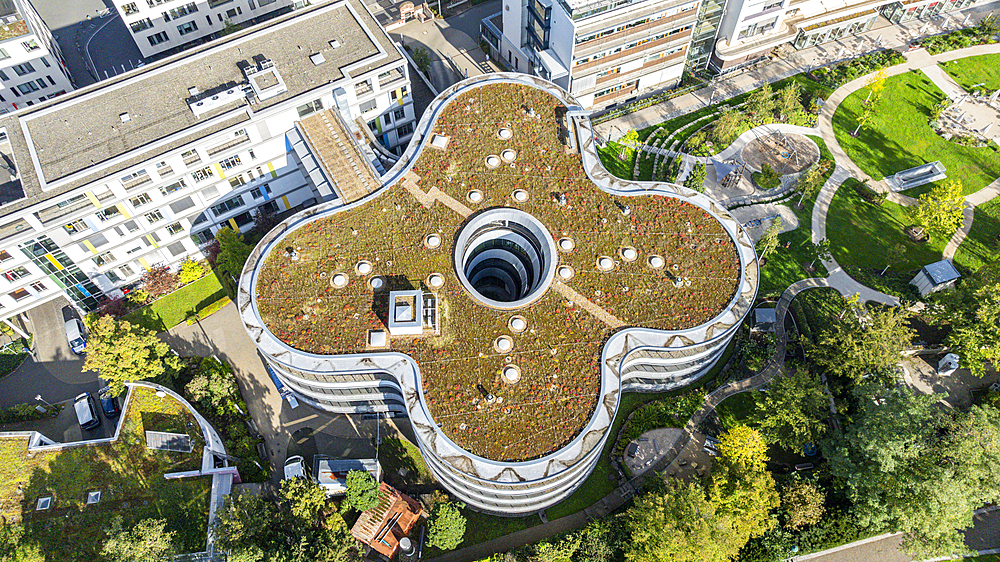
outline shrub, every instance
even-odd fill
[[[152,299],[170,292],[176,288],[177,284],[177,277],[171,273],[167,266],[154,266],[143,273],[141,279],[144,289]]]
[[[451,550],[457,547],[463,540],[466,528],[466,518],[461,514],[460,509],[465,506],[460,503],[436,503],[428,521],[428,544],[443,550]]]
[[[187,259],[181,263],[177,276],[177,280],[181,285],[185,285],[201,278],[207,273],[205,266],[200,262],[191,259]]]
[[[202,358],[196,368],[196,373],[184,389],[186,394],[204,407],[211,407],[218,415],[223,416],[237,413],[235,406],[238,395],[238,389],[233,371],[227,364],[219,362],[212,358]]]
[[[877,191],[870,187],[867,181],[861,182],[853,178],[850,178],[844,182],[846,183],[850,182],[855,192],[867,202],[875,206],[879,206],[886,200],[886,194]]]
[[[836,88],[859,77],[866,75],[881,69],[899,64],[906,59],[898,52],[891,49],[885,49],[858,57],[830,67],[820,68],[812,73],[814,78],[822,84],[832,89]]]
[[[649,430],[664,427],[680,427],[700,406],[704,398],[704,393],[697,389],[681,395],[669,397],[644,404],[635,410],[625,423],[619,435],[619,439],[616,445],[616,454],[620,454],[628,443]]]
[[[54,416],[59,411],[60,407],[50,408],[46,406],[46,412],[40,412],[35,404],[25,403],[27,404],[18,404],[6,409],[0,411],[0,423],[13,423],[32,420],[36,420]]]
[[[127,302],[133,306],[142,306],[150,300],[150,295],[145,289],[134,289],[127,297]],[[121,314],[114,316],[117,317],[123,315],[128,311],[124,310]],[[119,300],[125,300],[124,298]]]
[[[707,171],[704,163],[698,162],[694,167],[684,182],[684,186],[688,188],[699,192],[704,193],[704,182],[707,176]]]
[[[934,55],[944,52],[976,45],[995,43],[995,37],[998,31],[998,20],[996,16],[991,15],[980,22],[977,26],[958,30],[945,34],[924,38],[916,43],[927,49],[929,54]]]
[[[97,311],[97,316],[111,316],[114,318],[119,318],[125,315],[130,310],[130,299],[126,299],[125,297],[120,297],[118,298],[110,299],[103,303]]]
[[[215,268],[221,249],[220,243],[217,239],[213,238],[202,247],[202,251],[210,267]]]

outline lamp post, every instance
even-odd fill
[[[51,408],[54,408],[54,406],[43,399],[40,394],[39,394],[35,396],[35,399],[42,402]]]

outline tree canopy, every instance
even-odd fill
[[[428,521],[428,544],[443,550],[451,550],[457,547],[463,541],[466,528],[466,519],[460,510],[464,505],[450,502],[438,502],[434,507]]]
[[[935,184],[930,191],[919,196],[919,204],[912,208],[913,220],[923,227],[928,235],[933,238],[948,240],[962,224],[965,201],[962,195],[962,185],[960,181],[954,180]]]
[[[790,375],[778,377],[772,380],[766,393],[757,392],[755,396],[757,407],[757,426],[768,441],[777,444],[787,450],[794,451],[800,450],[806,443],[817,442],[826,430],[825,420],[828,416],[829,400],[818,377],[804,367],[793,371]]]
[[[379,484],[369,472],[357,470],[352,470],[348,472],[346,480],[346,496],[342,506],[342,511],[351,508],[361,511],[365,511],[373,508],[377,506],[380,498]]]
[[[90,332],[84,369],[98,371],[101,377],[108,382],[112,394],[119,395],[125,390],[125,383],[140,380],[155,379],[162,376],[170,380],[182,367],[180,359],[172,353],[168,345],[157,338],[154,332],[123,320],[119,321],[110,316],[102,316],[89,323]]]
[[[959,356],[963,367],[968,368],[975,376],[984,376],[988,362],[1000,367],[1000,283],[991,283],[973,290],[973,297],[967,301],[968,306],[955,310],[953,328],[947,342]]]
[[[117,562],[157,562],[174,553],[173,540],[176,533],[172,531],[165,531],[166,521],[162,519],[145,519],[140,521],[132,528],[125,528],[122,517],[119,515],[114,517],[107,532],[108,537],[101,550],[101,554],[104,558]]]
[[[816,345],[807,349],[807,356],[818,365],[839,376],[844,376],[858,380],[867,375],[888,373],[901,359],[900,353],[909,347],[915,332],[906,324],[912,313],[902,307],[884,309],[868,309],[868,317],[863,323],[850,315],[833,323],[831,327],[819,332]]]

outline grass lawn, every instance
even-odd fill
[[[902,230],[907,226],[913,224],[907,208],[887,201],[880,206],[868,204],[845,182],[835,194],[828,214],[827,231],[833,256],[844,268],[849,266],[882,270],[888,263],[887,250],[897,244],[902,244],[907,250],[902,260],[891,266],[898,271],[910,271],[940,260],[946,240],[933,239],[926,243],[914,243]]]
[[[837,140],[850,158],[866,173],[876,179],[925,163],[940,160],[947,170],[948,178],[962,180],[964,194],[974,193],[1000,176],[1000,156],[989,147],[978,148],[962,146],[943,139],[928,126],[931,109],[945,95],[922,73],[907,72],[887,79],[886,89],[869,128],[864,128],[856,138],[849,134],[855,130],[867,89],[861,89],[848,96],[839,106],[832,120]],[[916,196],[930,190],[933,183],[905,191],[907,195]]]
[[[790,285],[798,280],[815,277],[825,277],[828,273],[823,265],[818,260],[814,265],[816,270],[810,273],[804,270],[803,264],[809,264],[812,260],[808,252],[812,243],[811,230],[811,217],[814,200],[803,200],[804,208],[800,211],[794,205],[796,198],[789,204],[799,221],[799,226],[794,230],[779,235],[780,246],[766,257],[766,264],[761,268],[759,296],[778,296]]]
[[[9,522],[22,521],[23,535],[16,544],[22,560],[95,560],[104,540],[104,530],[115,515],[123,516],[128,527],[145,518],[167,519],[167,529],[177,532],[176,543],[182,553],[204,550],[211,479],[206,477],[166,480],[163,473],[195,469],[200,465],[202,445],[198,443],[191,454],[150,451],[145,446],[145,429],[185,428],[195,420],[184,406],[171,398],[159,399],[151,388],[135,388],[124,416],[120,439],[114,443],[70,448],[60,451],[29,453],[25,438],[2,438],[0,443],[0,514]],[[36,500],[46,496],[53,497],[53,507],[48,511],[35,512]],[[95,505],[85,506],[87,492],[102,491],[100,502]],[[192,432],[201,437],[195,423]]]
[[[954,261],[956,265],[967,268],[974,271],[986,262],[1000,254],[1000,216],[1000,199],[995,199],[976,208],[972,229],[957,251]]]
[[[156,332],[165,331],[184,321],[189,317],[206,309],[227,296],[217,276],[212,272],[204,277],[181,288],[155,301],[144,307],[127,314],[123,319]]]
[[[728,430],[737,425],[746,424],[751,420],[757,409],[756,401],[752,392],[742,392],[727,398],[716,408],[716,412],[724,428]]]
[[[993,91],[1000,89],[1000,75],[997,71],[1000,66],[1000,54],[988,54],[984,55],[974,56],[940,64],[941,68],[946,72],[969,93],[978,88]],[[972,85],[985,84],[974,89]]]
[[[428,468],[417,447],[405,439],[391,438],[383,438],[381,445],[381,451],[385,453],[380,459],[386,478],[392,486],[411,488],[415,485],[433,484],[436,480]],[[400,468],[408,472],[405,478],[399,475]]]

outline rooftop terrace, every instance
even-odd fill
[[[729,306],[740,284],[740,265],[734,242],[719,222],[706,211],[681,199],[656,195],[614,198],[594,185],[584,170],[579,154],[559,139],[566,137],[565,108],[551,94],[524,84],[487,84],[458,95],[441,110],[429,139],[404,179],[367,202],[307,224],[278,241],[258,272],[256,301],[262,318],[274,335],[298,350],[326,355],[393,350],[411,355],[419,365],[424,397],[431,414],[448,438],[475,455],[499,461],[528,460],[557,450],[575,437],[595,412],[600,388],[600,359],[605,340],[627,325],[677,331],[705,324]],[[390,291],[422,290],[426,315],[411,335],[387,335],[387,346],[372,338],[414,307],[393,310]]]

